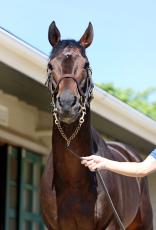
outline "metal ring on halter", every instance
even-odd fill
[[[85,119],[81,117],[79,120],[79,123],[82,124],[83,124],[84,120]]]
[[[86,113],[86,109],[85,105],[82,105],[81,107],[81,111],[85,113]]]
[[[59,121],[57,120],[55,120],[55,124],[58,125],[59,123]]]

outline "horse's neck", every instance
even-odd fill
[[[52,141],[53,145],[54,170],[58,177],[66,179],[71,180],[77,181],[83,178],[88,177],[88,169],[81,165],[80,160],[71,153],[66,147],[66,143],[56,125],[54,125],[53,128],[53,137]],[[74,140],[72,140],[70,145],[69,147],[73,152],[79,156],[86,156],[91,154],[91,137],[90,116],[90,111],[88,111],[85,117],[85,120],[81,128],[76,136]],[[78,124],[78,122],[73,123],[75,124],[67,125],[62,125],[62,127],[67,137],[71,136]]]

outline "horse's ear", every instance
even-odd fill
[[[81,46],[83,46],[85,48],[89,47],[91,44],[93,40],[93,34],[94,36],[93,27],[90,21],[89,24],[85,32],[81,38],[79,42],[80,42]]]
[[[53,47],[57,45],[60,40],[60,38],[61,36],[59,31],[57,27],[56,26],[55,21],[54,21],[50,24],[48,34],[48,38],[50,43]]]

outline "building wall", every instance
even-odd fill
[[[51,130],[52,128],[52,116],[48,113],[39,110],[35,107],[28,104],[18,99],[17,97],[9,95],[0,90],[0,132],[7,131],[9,135],[11,133],[16,135],[19,137],[21,137],[26,140],[28,146],[24,146],[24,147],[29,148],[29,146],[31,146],[30,149],[39,152],[37,149],[32,149],[32,148],[36,143],[36,146],[41,147],[45,147],[45,154],[48,154],[51,143],[51,136],[49,135],[45,135],[45,130]],[[28,140],[34,143],[32,146],[28,144]],[[9,136],[8,134],[8,138],[9,140]],[[21,143],[18,144],[21,145]],[[46,151],[47,148],[47,152]]]
[[[5,127],[9,127],[8,128],[20,133],[28,136],[31,138],[36,139],[35,130],[37,125],[38,119],[38,110],[34,107],[27,104],[21,101],[17,98],[13,96],[6,94],[1,91],[0,92],[0,105],[4,106],[7,110],[8,121],[6,122]]]

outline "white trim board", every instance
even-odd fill
[[[45,155],[49,154],[49,149],[45,146],[34,141],[29,139],[24,136],[21,136],[20,134],[12,132],[9,130],[5,129],[1,127],[0,128],[0,141],[6,143],[4,142],[11,144],[21,147],[26,148],[35,152]]]

